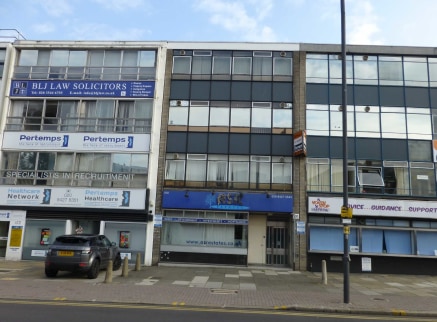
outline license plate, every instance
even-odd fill
[[[57,252],[58,256],[74,256],[74,251],[59,251]]]

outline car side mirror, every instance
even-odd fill
[[[114,242],[111,242],[112,247],[113,246],[117,246],[118,245]]]

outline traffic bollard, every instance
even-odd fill
[[[142,254],[138,253],[137,252],[136,259],[135,271],[140,271],[141,267],[141,255]]]
[[[125,257],[124,258],[122,272],[122,276],[125,277],[129,276],[128,275],[128,258],[127,256]]]
[[[106,283],[110,283],[112,282],[113,270],[113,264],[112,260],[110,260],[107,267],[106,272],[105,278],[104,282]]]

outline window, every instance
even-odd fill
[[[381,174],[381,168],[373,167],[359,166],[358,169],[358,182],[360,186],[384,186],[384,183],[383,178]]]
[[[328,55],[308,54],[306,61],[306,83],[328,83]]]
[[[251,128],[266,128],[270,129],[271,127],[271,121],[272,115],[271,104],[269,103],[255,103],[254,101],[252,108]]]
[[[193,52],[192,65],[192,74],[195,75],[211,75],[211,71],[212,61],[211,52],[207,51],[195,51]]]
[[[365,55],[361,56],[354,56],[354,84],[365,84],[374,85],[378,84],[378,71],[377,56],[372,56]]]
[[[331,159],[331,192],[339,192],[343,191],[343,160],[339,159]],[[348,192],[355,192],[356,180],[356,170],[354,165],[354,161],[348,161],[347,173],[348,179]]]
[[[252,62],[251,57],[234,57],[233,74],[236,75],[251,75],[251,66]]]
[[[404,70],[405,86],[428,86],[428,70],[427,65],[426,58],[422,57],[410,57],[406,56],[408,57],[404,57]]]
[[[209,187],[225,187],[227,180],[227,164],[228,166],[227,156],[214,155],[210,155],[208,161],[208,170],[207,179]]]
[[[399,57],[379,56],[379,77],[381,85],[399,85],[399,86],[403,85],[403,76],[402,63],[402,59],[403,58]]]
[[[383,138],[406,138],[407,131],[406,130],[406,121],[405,108],[401,107],[381,107],[381,134]]]
[[[230,122],[230,108],[228,102],[211,102],[210,114],[209,119],[210,131],[228,131]]]
[[[307,191],[330,191],[330,170],[329,159],[325,159],[307,158],[307,167],[306,165],[307,173]]]
[[[270,180],[271,176],[270,169],[270,156],[251,156],[250,165],[250,189],[270,189]]]
[[[329,58],[329,82],[332,83],[341,84],[342,82],[342,59],[341,55],[330,55]],[[346,80],[348,84],[354,83],[353,82],[353,72],[352,57],[350,56],[346,56]]]
[[[436,193],[436,179],[434,171],[434,164],[426,162],[410,162],[411,180],[411,194],[415,196],[435,197]]]
[[[432,131],[431,120],[430,109],[426,108],[412,108],[408,107],[407,110],[407,128],[408,138],[413,139],[428,139],[428,140],[432,139]]]
[[[379,106],[355,106],[356,130],[356,137],[380,137],[380,125]]]
[[[409,195],[410,191],[409,179],[408,164],[406,161],[383,161],[384,168],[383,169],[384,174],[384,178],[383,178],[385,186],[384,192],[387,194],[404,195]]]
[[[194,186],[203,187],[206,181],[206,168],[207,164],[206,159],[206,155],[200,154],[199,155],[193,154],[187,154],[187,160],[186,177],[187,185]]]
[[[273,62],[273,75],[276,76],[292,76],[292,59],[290,58],[274,57]]]
[[[231,57],[213,57],[213,74],[216,75],[230,75],[231,71]]]
[[[191,101],[190,105],[189,116],[189,125],[191,130],[195,130],[196,129],[190,127],[203,127],[198,129],[198,130],[202,130],[206,127],[208,126],[209,118],[209,102],[205,101]]]
[[[287,188],[291,189],[292,177],[292,158],[288,157],[273,157],[272,166],[272,189],[280,189],[280,187]]]
[[[188,125],[188,120],[189,102],[187,101],[179,101],[181,100],[176,101],[172,100],[174,101],[170,101],[169,116],[169,126],[177,126],[181,125],[184,126]]]
[[[255,76],[272,76],[272,53],[270,52],[254,52],[253,55],[253,70],[252,74]],[[257,78],[260,79],[260,80],[265,78]]]
[[[176,56],[174,57],[173,58],[173,74],[190,74],[191,70],[191,57],[187,56]]]
[[[231,155],[229,158],[229,188],[247,188],[249,180],[249,157],[245,156]]]
[[[329,113],[327,105],[307,105],[306,116],[307,131],[307,135],[318,135],[329,136]]]

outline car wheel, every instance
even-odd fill
[[[87,274],[87,277],[90,279],[94,279],[98,277],[99,272],[100,268],[100,264],[99,260],[95,259],[92,264]]]
[[[116,271],[117,270],[121,267],[122,261],[120,254],[117,254],[117,255],[114,260],[113,265],[113,271]]]
[[[56,277],[56,276],[58,272],[59,271],[55,269],[51,269],[47,268],[45,270],[45,275],[48,277],[53,278],[51,277]]]

